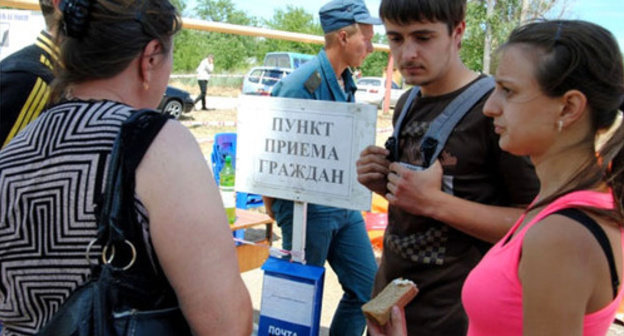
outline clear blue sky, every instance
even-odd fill
[[[564,17],[570,19],[580,19],[590,21],[601,25],[609,30],[615,35],[619,42],[620,48],[624,50],[624,0],[570,0],[570,8],[566,13]],[[328,1],[324,0],[265,0],[261,1],[257,0],[232,0],[239,10],[240,9],[251,15],[264,18],[271,18],[275,9],[285,9],[288,4],[298,7],[301,7],[308,12],[317,16],[319,8]],[[377,16],[380,0],[364,0],[372,15]],[[383,35],[384,32],[383,27],[379,27],[375,31]]]

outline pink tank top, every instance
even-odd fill
[[[523,319],[522,304],[522,288],[518,274],[518,269],[524,235],[533,225],[548,215],[561,209],[579,206],[589,206],[608,209],[613,207],[613,199],[610,193],[601,193],[593,191],[579,191],[565,195],[551,203],[509,241],[504,246],[503,244],[522,222],[524,215],[520,217],[503,239],[493,246],[480,262],[469,274],[462,289],[462,301],[469,320],[468,336],[495,335],[501,336],[508,335],[518,336],[522,334]],[[624,286],[620,286],[617,297],[607,306],[584,317],[583,336],[604,336],[613,321],[618,305],[624,294]],[[621,241],[624,248],[624,232],[621,228]],[[621,282],[622,276],[618,275]]]

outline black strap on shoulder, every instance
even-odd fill
[[[617,297],[619,282],[615,261],[611,245],[602,227],[586,214],[580,210],[575,208],[566,208],[553,213],[555,214],[562,215],[578,222],[588,229],[597,240],[604,252],[608,262],[611,275],[611,280],[613,288],[613,294],[614,298]]]
[[[116,243],[122,242],[126,239],[135,241],[142,236],[140,228],[125,223],[133,223],[134,212],[135,171],[153,140],[167,121],[166,117],[154,110],[142,109],[133,112],[123,123],[112,150],[108,170],[107,181],[102,211],[98,219],[104,222],[98,224],[100,235],[106,241]]]
[[[124,169],[129,172],[135,171],[156,136],[157,136],[161,129],[170,117],[153,110],[145,109],[136,111],[124,122],[122,130],[124,148]]]
[[[440,115],[434,119],[421,141],[420,150],[423,156],[423,165],[425,168],[435,161],[445,145],[450,135],[457,124],[475,104],[494,88],[495,83],[492,77],[486,76],[477,80],[448,104]],[[388,144],[394,148],[392,161],[398,161],[400,156],[399,147],[399,137],[402,124],[412,104],[420,91],[420,87],[414,87],[410,92],[404,104],[394,129],[392,137],[388,140]]]
[[[400,134],[401,128],[403,121],[407,114],[413,102],[417,96],[420,91],[420,87],[413,87],[410,92],[404,104],[398,119],[397,120],[392,137],[388,139],[389,145],[393,147],[392,154],[393,154],[392,161],[399,161],[400,157],[399,150],[399,143],[398,139]]]
[[[459,122],[472,108],[481,99],[494,88],[495,82],[493,78],[488,75],[477,80],[446,106],[442,113],[432,122],[421,141],[420,150],[423,156],[423,167],[428,167],[435,161],[441,152],[454,128]]]

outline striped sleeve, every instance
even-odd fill
[[[48,99],[50,92],[48,85],[42,79],[38,77],[28,96],[9,132],[2,145],[2,147],[6,146],[15,135],[24,128],[32,121],[37,118],[43,109]]]

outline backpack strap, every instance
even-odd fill
[[[435,161],[445,145],[450,135],[457,124],[475,104],[494,88],[495,82],[492,77],[486,76],[476,81],[465,90],[450,103],[447,106],[439,116],[434,119],[421,141],[420,149],[423,156],[423,167],[428,167]]]
[[[578,209],[574,208],[565,208],[552,213],[567,217],[581,224],[588,229],[600,245],[606,256],[610,270],[612,287],[613,287],[613,294],[614,298],[617,297],[619,284],[619,279],[616,268],[612,249],[606,234],[600,225],[598,224],[590,217],[585,213]]]
[[[389,159],[393,161],[399,161],[399,143],[398,139],[400,134],[401,128],[403,121],[407,114],[413,102],[419,93],[420,91],[420,87],[413,87],[410,92],[404,104],[400,115],[394,128],[393,135],[387,140],[386,144],[386,148],[391,147],[391,156]]]

